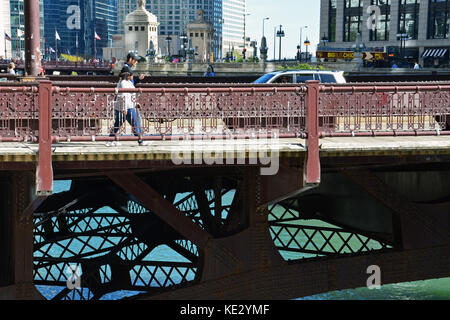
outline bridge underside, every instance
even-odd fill
[[[102,171],[96,163],[69,170],[70,164],[54,162],[55,180],[70,180],[66,191],[44,198],[33,198],[34,171],[5,171],[1,174],[0,185],[2,198],[0,247],[5,257],[0,266],[0,298],[103,299],[126,297],[133,299],[290,299],[342,289],[365,287],[368,277],[367,270],[372,264],[380,267],[382,284],[450,277],[450,158],[444,156],[323,158],[321,184],[314,189],[303,185],[303,160],[298,158],[282,159],[279,174],[274,176],[261,176],[258,166],[183,167],[169,170],[154,163],[132,162],[122,167],[110,161]],[[76,283],[75,272],[81,273],[80,288],[71,290]]]

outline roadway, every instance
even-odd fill
[[[52,145],[52,162],[116,161],[170,161],[174,154],[187,154],[196,159],[214,160],[217,153],[222,154],[235,161],[240,158],[242,152],[246,152],[247,159],[250,152],[266,152],[271,151],[278,152],[281,158],[303,158],[307,152],[305,139],[273,139],[271,140],[260,140],[257,144],[250,140],[235,140],[229,141],[225,140],[211,141],[149,141],[147,146],[139,146],[136,142],[122,141],[119,146],[107,146],[107,142],[65,142]],[[332,137],[320,139],[320,157],[352,157],[383,156],[450,155],[450,140],[448,136],[420,136],[418,137]],[[38,156],[39,144],[30,143],[9,142],[0,144],[0,160],[4,166],[9,163],[37,162]]]

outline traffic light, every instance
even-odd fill
[[[247,49],[245,47],[242,52],[243,54],[243,58],[245,61],[246,57],[246,53]]]

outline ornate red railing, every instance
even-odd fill
[[[324,86],[319,97],[319,115],[321,136],[345,136],[350,135],[354,136],[369,135],[422,135],[449,134],[450,126],[450,85],[426,85],[414,86],[401,86]]]
[[[53,109],[52,118],[58,124],[53,127],[53,133],[61,141],[76,141],[88,139],[103,140],[112,140],[109,136],[114,124],[114,103],[119,100],[118,93],[130,93],[134,96],[132,100],[137,104],[141,120],[142,138],[147,140],[162,139],[169,139],[174,135],[237,135],[241,136],[270,135],[275,131],[283,137],[306,137],[305,123],[306,113],[306,87],[284,88],[249,88],[143,88],[131,90],[119,90],[112,88],[54,88],[52,102]],[[119,140],[136,139],[131,136],[124,136],[127,132],[131,135],[130,125],[126,123],[114,138]]]
[[[143,140],[170,139],[174,135],[233,135],[240,136],[271,135],[276,132],[282,137],[306,137],[311,130],[307,130],[308,113],[318,119],[308,124],[311,129],[317,125],[317,134],[321,137],[332,136],[385,135],[415,135],[448,134],[450,130],[450,85],[390,86],[339,85],[332,86],[310,83],[306,86],[286,87],[249,86],[223,87],[197,87],[141,88],[130,90],[110,88],[83,88],[55,87],[49,82],[42,82],[40,88],[36,86],[10,87],[0,87],[0,141],[37,141],[39,136],[39,96],[44,88],[51,91],[49,100],[45,102],[49,104],[51,118],[47,122],[51,124],[52,141],[78,141],[138,140],[133,135],[129,124],[125,123],[114,138],[109,136],[114,125],[114,105],[119,93],[132,93],[139,108]]]
[[[18,87],[0,87],[0,141],[39,141],[39,164],[38,191],[51,190],[51,143],[70,141],[155,140],[169,140],[180,135],[199,137],[232,136],[236,138],[267,137],[291,138],[298,137],[307,138],[308,159],[316,159],[306,163],[307,181],[312,183],[320,181],[319,138],[328,136],[439,135],[450,135],[450,84],[432,84],[395,86],[391,85],[369,86],[363,84],[353,85],[322,85],[314,81],[298,86],[250,86],[182,87],[178,86],[164,88],[142,87],[135,89],[55,87],[50,81],[41,81],[38,86],[34,85]],[[111,135],[115,120],[114,106],[123,93],[133,94],[133,100],[139,107],[141,133],[137,138],[129,124],[125,123],[116,134]]]

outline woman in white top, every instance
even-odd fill
[[[16,75],[15,69],[15,65],[12,61],[9,65],[8,69],[8,73],[12,75]]]
[[[126,120],[132,127],[134,135],[139,137],[139,145],[143,145],[141,120],[139,114],[136,109],[136,93],[119,93],[116,100],[114,104],[115,118],[115,122],[113,130],[110,136],[115,136],[122,126],[125,121]],[[133,73],[126,70],[129,72],[122,72],[120,75],[120,80],[117,87],[119,89],[134,89],[135,87],[132,81],[133,79]]]

